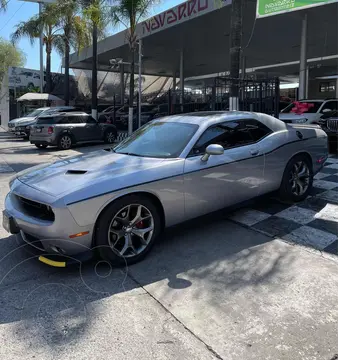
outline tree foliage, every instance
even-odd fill
[[[135,54],[137,42],[136,25],[137,27],[138,22],[148,15],[150,8],[154,5],[155,1],[153,0],[116,0],[113,1],[110,13],[113,25],[115,26],[121,24],[125,26],[128,30],[128,39],[130,50],[130,62],[131,64],[130,69],[129,92],[129,123],[131,122],[133,109],[134,95],[134,90],[135,84],[134,80],[135,66]],[[131,129],[128,129],[129,133],[131,132]]]
[[[0,12],[5,11],[7,10],[7,6],[8,0],[0,0]]]
[[[7,72],[9,67],[12,66],[19,67],[24,66],[26,58],[23,52],[15,46],[2,38],[0,38],[0,84],[1,84],[3,77]]]

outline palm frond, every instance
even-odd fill
[[[2,11],[6,11],[7,9],[7,5],[8,1],[6,0],[0,0],[0,12]]]
[[[53,36],[52,45],[52,47],[60,56],[64,56],[65,52],[65,43],[64,38],[62,35],[58,34]]]
[[[34,44],[35,40],[39,37],[40,31],[40,24],[36,16],[25,22],[20,22],[16,27],[16,28],[15,32],[11,34],[11,40],[13,44],[17,43],[22,38],[26,37],[30,40],[31,44]]]

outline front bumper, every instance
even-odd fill
[[[56,219],[53,221],[45,220],[35,217],[27,213],[27,209],[23,207],[15,194],[11,191],[7,196],[5,202],[5,210],[3,213],[3,227],[9,232],[16,235],[19,240],[26,244],[40,256],[46,255],[45,258],[56,257],[67,258],[66,264],[81,261],[78,259],[88,258],[88,254],[91,253],[93,230],[93,226],[79,226],[74,219],[67,207],[61,208],[52,208]],[[70,235],[81,233],[82,231],[86,235],[71,239]]]
[[[33,241],[30,237],[29,239],[21,230],[16,236],[18,244],[24,248],[24,250],[35,257],[41,262],[49,266],[62,268],[63,267],[67,267],[87,261],[93,258],[93,251],[89,250],[72,256],[68,256],[60,254],[50,253],[40,248],[39,249],[41,242],[38,240]]]

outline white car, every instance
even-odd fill
[[[294,102],[289,105],[284,109],[283,109],[279,115],[279,119],[287,123],[293,123],[314,124],[318,123],[321,118],[324,114],[329,113],[333,111],[338,110],[338,99],[314,100],[302,100]]]

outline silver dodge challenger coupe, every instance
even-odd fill
[[[66,266],[71,259],[80,259],[88,250],[117,265],[130,264],[141,260],[150,250],[161,231],[165,228],[208,213],[243,202],[261,195],[277,191],[283,201],[296,202],[306,199],[311,188],[314,176],[323,166],[327,158],[327,136],[319,126],[288,124],[266,114],[233,111],[235,112],[210,112],[179,115],[156,119],[146,124],[117,146],[31,168],[17,174],[10,182],[10,191],[6,198],[3,216],[3,227],[8,231],[41,252],[40,260],[55,266]],[[52,261],[51,256],[62,256],[65,261]]]

